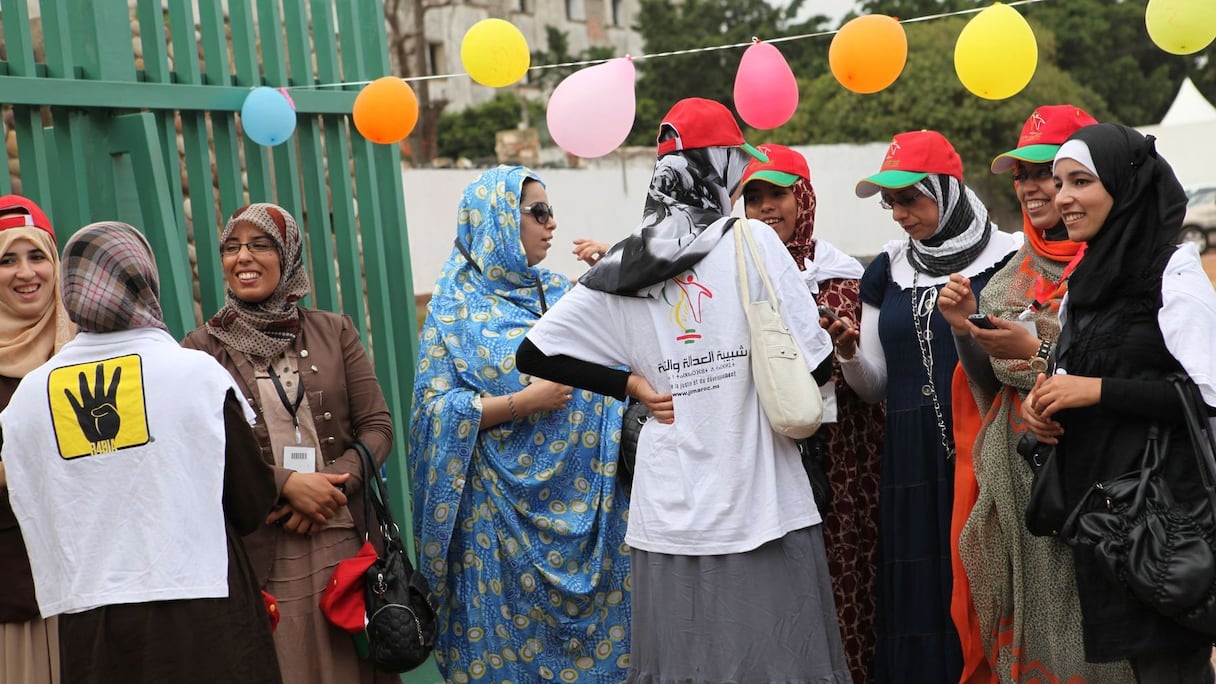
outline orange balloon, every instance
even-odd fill
[[[841,85],[854,92],[866,94],[878,92],[890,86],[900,75],[906,63],[908,47],[905,32],[897,20],[885,15],[873,14],[855,18],[844,25],[832,40],[829,51],[829,62],[832,73]]]
[[[407,83],[397,77],[385,76],[372,82],[362,89],[355,100],[352,112],[355,128],[367,139],[380,144],[394,144],[408,136],[417,123],[419,112],[417,97]]]

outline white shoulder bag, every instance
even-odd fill
[[[739,289],[750,332],[752,373],[760,403],[774,430],[792,439],[803,439],[815,433],[822,421],[823,405],[820,390],[792,335],[782,319],[778,300],[752,237],[748,220],[736,220],[734,231]],[[751,258],[767,292],[768,301],[751,302],[747,265],[743,243],[747,245]]]

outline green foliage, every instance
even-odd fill
[[[489,102],[454,113],[446,113],[441,116],[438,130],[439,156],[456,158],[463,157],[471,159],[493,159],[495,155],[496,132],[517,128],[522,119],[521,100],[514,93],[500,93]],[[544,120],[543,105],[529,102],[530,121]]]
[[[796,0],[785,7],[774,7],[764,0],[689,0],[675,4],[668,0],[640,0],[636,30],[640,33],[647,54],[750,42],[753,37],[765,39],[819,31],[827,19],[819,15],[801,22],[794,21],[804,2]],[[637,114],[629,145],[653,145],[657,125],[666,111],[679,99],[696,96],[720,101],[733,109],[733,80],[744,48],[740,48],[635,61],[639,74],[637,89]],[[812,40],[796,40],[776,44],[795,73],[817,73],[826,69],[826,43],[821,45]]]
[[[830,73],[802,82],[799,110],[788,124],[764,137],[768,141],[789,144],[809,144],[882,141],[903,130],[936,129],[949,138],[964,161],[966,181],[984,198],[1001,225],[1017,227],[1020,223],[1008,175],[992,176],[987,168],[993,156],[1013,147],[1025,119],[1039,104],[1068,102],[1082,107],[1100,119],[1110,117],[1107,105],[1099,95],[1079,84],[1054,64],[1055,41],[1051,33],[1036,26],[1040,51],[1038,70],[1029,86],[1015,97],[1001,101],[982,100],[966,90],[954,74],[952,46],[967,19],[956,18],[906,25],[910,56],[900,79],[888,89],[872,95],[858,95],[842,88]],[[881,160],[874,160],[876,170]]]

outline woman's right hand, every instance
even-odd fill
[[[860,332],[857,326],[849,319],[844,316],[840,319],[831,323],[826,329],[833,341],[838,357],[845,360],[852,359],[856,354],[860,336]]]
[[[519,406],[520,417],[539,411],[552,411],[565,410],[572,398],[572,387],[539,378],[534,378],[531,383],[517,394],[516,402]]]
[[[937,299],[937,306],[943,317],[949,324],[954,332],[959,335],[969,334],[971,325],[967,320],[967,316],[977,312],[978,308],[974,294],[970,287],[970,280],[958,273],[954,273],[949,276],[949,281],[942,288]]]
[[[323,525],[336,514],[339,509],[347,504],[347,496],[336,487],[345,483],[350,477],[350,473],[310,473],[292,472],[284,483],[281,494],[290,506],[277,509],[268,516],[266,523],[274,524],[282,517],[295,513],[319,524]]]
[[[589,265],[595,265],[608,251],[611,247],[606,243],[600,242],[584,238],[578,238],[573,241],[575,248],[571,251],[579,261],[583,261]]]
[[[1046,374],[1038,373],[1035,384],[1022,404],[1022,415],[1029,429],[1038,439],[1041,443],[1054,445],[1058,443],[1058,437],[1063,434],[1063,427],[1058,421],[1044,417],[1037,407],[1039,395],[1046,380]]]

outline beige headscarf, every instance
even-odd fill
[[[23,240],[30,242],[43,251],[53,266],[53,276],[51,282],[53,293],[47,307],[34,318],[22,316],[0,300],[0,376],[20,378],[45,362],[76,333],[62,305],[59,277],[59,258],[54,238],[46,230],[30,226],[19,226],[0,231],[0,255],[9,252],[17,242]]]

